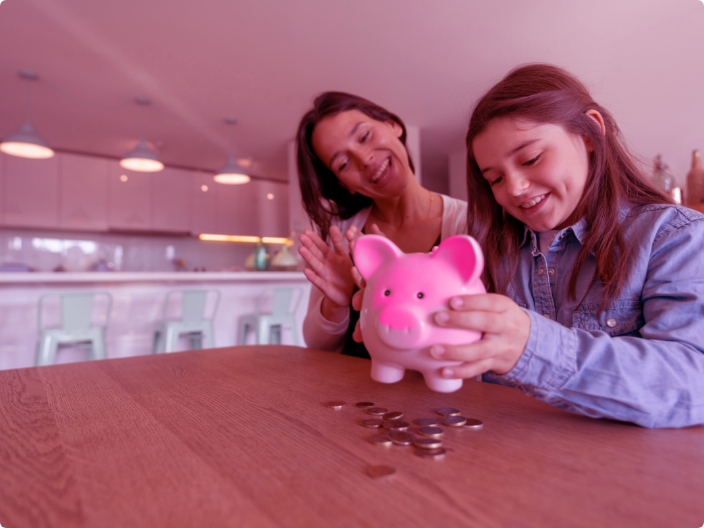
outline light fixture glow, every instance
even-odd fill
[[[217,234],[200,234],[199,237],[200,240],[211,241],[234,242],[257,243],[261,241],[260,237],[254,236],[221,235]]]
[[[289,245],[290,240],[288,238],[278,237],[262,237],[262,242],[268,244],[282,244]]]
[[[274,194],[272,193],[268,193],[266,196],[268,200],[273,200],[274,198]]]
[[[139,172],[155,172],[163,170],[164,166],[157,156],[149,147],[143,139],[142,139],[134,150],[125,155],[120,162],[121,166],[126,169]]]
[[[201,188],[202,192],[207,192],[208,190],[208,186],[206,185],[202,185]]]
[[[164,166],[156,154],[147,144],[145,140],[145,107],[149,105],[150,101],[146,98],[142,97],[137,97],[136,102],[140,107],[140,122],[141,134],[140,139],[135,149],[128,153],[121,159],[120,164],[123,168],[138,172],[157,172],[163,170]]]
[[[43,159],[50,158],[54,155],[54,151],[50,147],[47,142],[40,137],[35,131],[30,122],[31,110],[31,82],[37,79],[37,75],[31,72],[24,71],[20,71],[19,75],[27,81],[26,121],[16,133],[12,134],[3,140],[0,144],[0,151],[10,155],[27,158],[36,159]]]
[[[231,146],[229,158],[224,166],[218,170],[214,178],[217,183],[233,185],[248,183],[251,179],[244,169],[239,165],[234,156],[234,137],[233,132],[234,126],[238,121],[234,118],[226,118],[225,123],[230,125],[231,135]]]

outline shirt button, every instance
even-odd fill
[[[551,276],[553,276],[555,272],[556,271],[552,268],[548,269],[548,274]]]
[[[538,275],[543,275],[544,271],[544,269],[542,268],[538,270]]]
[[[606,323],[608,327],[612,328],[616,326],[617,322],[614,318],[611,318],[607,319]]]

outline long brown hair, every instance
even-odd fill
[[[524,236],[524,224],[506,213],[494,198],[490,185],[483,177],[474,157],[472,142],[494,118],[507,117],[561,125],[567,132],[590,140],[594,150],[590,153],[588,177],[577,209],[578,217],[584,217],[588,226],[588,234],[578,254],[568,285],[568,298],[576,299],[577,278],[590,253],[596,256],[596,269],[591,283],[580,304],[598,279],[605,288],[599,311],[620,293],[633,263],[633,250],[639,241],[626,241],[619,217],[622,204],[635,205],[673,203],[671,199],[652,186],[624,144],[620,131],[612,115],[593,100],[584,84],[562,68],[546,64],[530,64],[514,69],[479,100],[472,114],[466,139],[467,152],[468,218],[469,234],[478,240],[484,250],[486,262],[484,280],[488,291],[506,294],[517,269],[519,248]],[[590,110],[597,110],[604,119],[605,135],[596,121],[585,114]]]
[[[336,216],[342,219],[348,219],[364,208],[372,205],[372,199],[359,193],[352,194],[340,184],[336,176],[322,161],[313,150],[311,138],[316,125],[325,117],[349,110],[357,110],[377,121],[384,122],[392,120],[399,124],[403,130],[399,140],[406,148],[406,127],[399,117],[385,109],[361,97],[341,92],[326,92],[316,97],[312,109],[304,115],[300,122],[297,134],[297,158],[299,182],[305,208],[310,218],[316,225],[323,240],[327,239],[332,217]],[[415,170],[409,154],[408,159],[411,170]]]

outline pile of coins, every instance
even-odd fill
[[[420,418],[413,421],[416,435],[408,430],[413,426],[407,421],[403,420],[404,416],[403,412],[397,411],[390,411],[386,408],[375,406],[374,402],[357,402],[356,407],[375,417],[362,420],[361,425],[369,428],[380,429],[382,434],[376,434],[370,437],[368,441],[373,444],[386,446],[395,445],[408,446],[413,445],[415,454],[424,458],[438,459],[445,456],[446,450],[442,444],[442,438],[445,432],[441,425],[452,427],[465,427],[475,429],[481,428],[484,424],[479,420],[462,417],[459,410],[450,408],[442,408],[435,410],[440,418]],[[345,402],[329,402],[325,405],[332,408],[342,408],[333,404],[340,404]]]

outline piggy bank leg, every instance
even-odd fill
[[[463,383],[463,379],[447,379],[440,376],[437,372],[422,372],[427,386],[434,391],[447,393],[456,391],[462,387]]]
[[[383,383],[394,383],[399,381],[404,377],[405,369],[379,362],[372,359],[371,378],[376,381]]]

